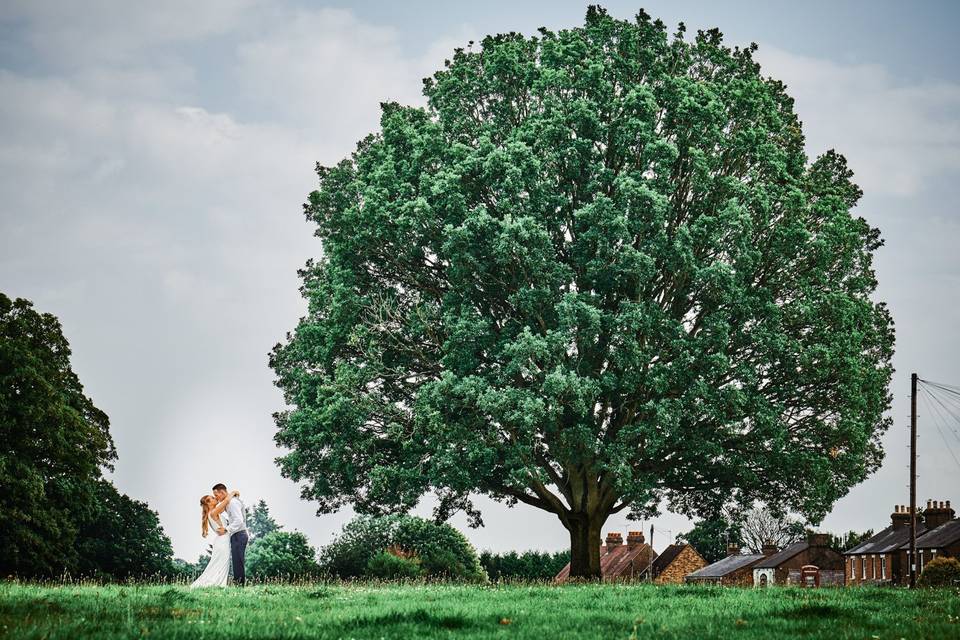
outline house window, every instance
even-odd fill
[[[866,580],[867,576],[866,571],[866,556],[861,556],[861,568],[862,580]]]
[[[850,576],[851,580],[855,580],[855,557],[851,557],[850,560]]]
[[[881,578],[885,580],[886,578],[886,556],[881,556]]]
[[[917,569],[917,573],[922,573],[924,564],[924,558],[923,549],[919,550],[919,565]]]
[[[870,561],[871,579],[876,579],[877,575],[876,564],[876,558],[875,554],[870,556]]]

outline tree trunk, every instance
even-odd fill
[[[600,564],[601,528],[604,520],[598,519],[592,519],[584,517],[571,521],[568,527],[571,539],[570,578],[593,580],[598,580],[602,578]]]

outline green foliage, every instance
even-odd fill
[[[727,556],[728,544],[743,545],[743,539],[740,525],[724,516],[716,516],[698,521],[688,533],[677,535],[677,543],[689,543],[709,563],[715,562]]]
[[[392,515],[380,517],[359,516],[345,525],[342,532],[320,552],[320,565],[324,572],[332,576],[342,578],[364,578],[371,558],[389,547],[396,547],[416,555],[426,575],[432,577],[473,581],[481,581],[486,579],[475,550],[464,535],[448,524],[438,524],[422,518],[406,515]]]
[[[398,556],[385,550],[374,555],[369,559],[365,571],[365,577],[383,580],[409,580],[418,578],[425,572],[420,561],[416,556],[408,557]]]
[[[108,481],[100,480],[96,487],[95,502],[90,515],[81,525],[77,536],[76,547],[79,558],[77,569],[82,576],[103,579],[154,578],[174,575],[173,552],[170,540],[164,532],[156,512],[150,509],[146,503],[134,500],[121,493]]]
[[[480,562],[491,581],[511,580],[534,581],[541,581],[552,580],[570,560],[570,551],[565,551],[551,553],[547,552],[529,551],[518,553],[513,551],[502,554],[496,554],[489,551],[485,551],[480,554]]]
[[[248,531],[251,535],[253,541],[263,537],[272,532],[277,531],[283,528],[274,518],[270,516],[269,508],[265,501],[261,499],[252,508],[247,507],[245,511],[245,517]]]
[[[256,544],[250,545],[247,551],[245,569],[251,578],[260,579],[282,578],[287,579],[304,579],[319,576],[319,567],[316,561],[316,551],[309,543],[305,535],[299,532],[272,531],[257,540]]]
[[[711,587],[595,584],[571,586],[509,584],[486,586],[437,584],[395,585],[254,586],[204,593],[166,586],[49,587],[7,582],[0,584],[0,625],[5,637],[56,640],[126,640],[132,638],[174,638],[178,640],[221,638],[258,638],[335,640],[341,638],[402,638],[460,640],[507,638],[514,640],[625,638],[662,638],[709,640],[763,640],[801,637],[807,640],[834,640],[838,638],[883,638],[956,639],[960,600],[953,589],[744,589]]]
[[[924,587],[960,587],[960,562],[957,558],[938,556],[926,563],[920,576],[917,582],[918,585]]]
[[[874,531],[870,529],[863,532],[858,532],[851,530],[842,535],[831,535],[831,541],[830,548],[839,553],[842,553],[859,545],[874,535]]]
[[[318,166],[319,185],[304,208],[323,244],[322,256],[301,271],[309,312],[269,360],[291,410],[278,413],[276,441],[291,451],[278,461],[285,476],[305,484],[304,494],[329,513],[349,504],[365,514],[406,512],[431,490],[439,494],[438,519],[471,507],[467,495],[478,492],[554,512],[571,533],[573,575],[599,574],[599,531],[608,515],[625,509],[641,517],[666,500],[672,510],[702,518],[727,502],[776,504],[815,522],[881,463],[880,435],[887,429],[894,325],[884,304],[874,301],[873,253],[882,244],[878,231],[851,212],[861,195],[843,156],[831,151],[812,161],[805,156],[802,126],[784,84],[764,76],[750,49],[727,48],[715,29],[687,38],[682,27],[673,35],[642,11],[634,21],[620,21],[593,6],[579,29],[485,37],[476,48],[458,49],[443,69],[424,81],[425,109],[383,103],[380,131],[363,139],[352,155],[333,166]]]
[[[12,301],[0,292],[0,488],[0,575],[53,576],[77,569],[76,537],[80,523],[89,521],[97,507],[95,500],[102,467],[107,466],[116,456],[109,430],[109,419],[84,395],[82,385],[70,366],[70,348],[57,319],[53,315],[36,313],[30,302],[22,299]]]

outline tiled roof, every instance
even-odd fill
[[[802,541],[793,544],[778,552],[769,556],[754,566],[754,568],[775,568],[810,547],[808,541]]]
[[[651,564],[654,575],[659,575],[680,553],[688,545],[684,544],[672,544],[665,549]]]
[[[649,557],[656,557],[656,553],[646,542],[635,545],[629,545],[601,546],[600,553],[601,574],[604,579],[617,577],[624,578],[639,575],[649,564]],[[569,577],[570,567],[569,562],[557,575],[555,579],[561,581],[565,580]],[[639,558],[645,551],[647,554],[646,558]]]
[[[922,549],[946,547],[960,540],[960,519],[954,519],[926,532],[917,538],[916,547]],[[909,549],[909,541],[900,547],[902,549]]]
[[[721,578],[735,571],[749,566],[765,557],[761,554],[747,554],[743,555],[731,555],[716,562],[691,573],[687,575],[687,579],[708,578]]]
[[[904,526],[897,528],[890,526],[855,547],[844,552],[844,555],[852,555],[886,553],[892,552],[897,550],[905,543],[909,542],[910,530],[909,526]],[[925,526],[921,523],[917,523],[917,533],[918,539],[926,530]]]

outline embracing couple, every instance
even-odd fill
[[[238,491],[229,492],[224,484],[218,483],[212,487],[212,495],[204,495],[200,500],[202,511],[202,535],[207,537],[211,529],[217,534],[212,544],[212,555],[203,573],[192,583],[190,587],[226,586],[231,559],[233,568],[234,584],[241,587],[245,585],[245,553],[248,540],[244,506],[240,500]]]

